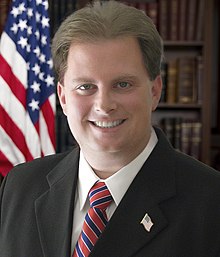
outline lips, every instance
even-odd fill
[[[113,128],[118,126],[122,124],[125,120],[116,120],[114,121],[94,121],[93,124],[98,127],[101,128]]]

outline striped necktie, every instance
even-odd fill
[[[109,206],[113,199],[107,187],[104,182],[97,182],[91,189],[89,193],[90,208],[87,214],[86,214],[81,234],[76,245],[73,255],[73,257],[85,257],[89,256],[90,252],[92,251],[93,247],[107,224],[108,220],[106,214],[106,210],[108,206]]]

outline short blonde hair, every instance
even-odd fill
[[[67,67],[67,59],[70,46],[75,43],[95,42],[102,39],[112,39],[123,36],[130,36],[136,38],[138,41],[143,55],[144,63],[149,75],[150,79],[153,80],[160,74],[161,63],[163,56],[163,45],[162,40],[152,20],[141,11],[135,8],[116,1],[106,1],[104,2],[96,1],[75,12],[67,17],[62,23],[55,35],[52,42],[52,51],[55,70],[58,76],[58,79],[61,83]]]

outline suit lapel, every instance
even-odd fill
[[[153,239],[168,225],[168,221],[160,209],[160,203],[168,200],[176,194],[175,183],[175,179],[174,160],[167,158],[173,149],[169,145],[163,135],[159,135],[159,142],[150,156],[131,185],[109,222],[108,225],[95,246],[90,256],[95,257],[99,256],[112,257],[118,256],[122,257],[135,256],[136,252]],[[147,212],[152,221],[153,225],[149,233],[140,222]],[[158,158],[163,161],[159,162],[158,163]]]
[[[35,203],[35,210],[39,233],[43,251],[45,257],[70,257],[71,238],[72,228],[73,210],[75,195],[75,190],[73,193],[73,188],[76,188],[78,169],[78,154],[75,150],[67,156],[49,173],[47,178],[49,183],[50,189],[37,199]]]

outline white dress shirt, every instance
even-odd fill
[[[73,253],[75,246],[81,232],[85,216],[89,208],[89,204],[88,193],[92,186],[98,181],[104,181],[110,192],[113,198],[112,202],[106,211],[109,220],[110,219],[133,180],[147,159],[154,148],[158,140],[155,132],[152,127],[150,140],[145,148],[134,160],[111,176],[104,180],[99,178],[94,172],[91,167],[87,162],[84,157],[82,151],[80,152],[79,167],[79,172],[78,183],[76,193],[75,201],[73,225],[72,236],[72,241],[71,248]]]

